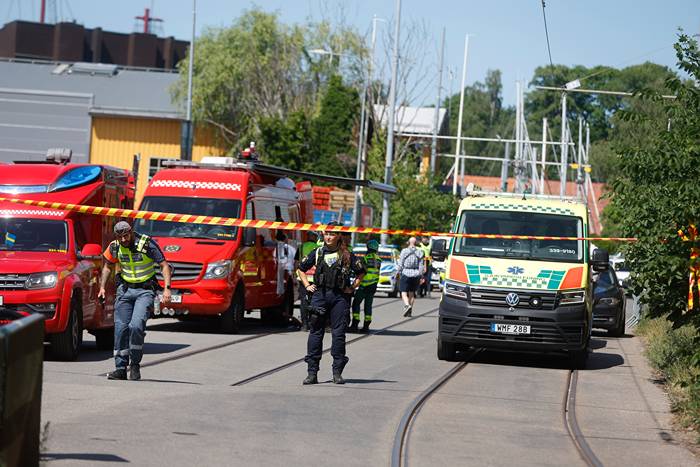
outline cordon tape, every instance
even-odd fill
[[[385,229],[366,227],[331,226],[324,224],[315,224],[245,219],[170,213],[101,207],[25,199],[0,197],[0,202],[10,202],[50,209],[113,217],[185,223],[228,226],[246,228],[261,228],[283,230],[347,232],[351,233],[426,236],[442,236],[466,238],[507,239],[520,240],[574,240],[635,242],[637,238],[619,237],[570,237],[476,234],[399,229]]]

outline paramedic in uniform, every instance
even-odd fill
[[[317,375],[322,354],[323,339],[326,321],[330,319],[332,339],[331,354],[333,358],[333,383],[338,384],[345,384],[341,374],[348,361],[346,354],[346,329],[349,319],[350,304],[349,298],[354,290],[361,284],[365,271],[363,262],[352,254],[341,239],[340,232],[326,231],[323,236],[324,245],[313,251],[302,260],[299,269],[298,275],[307,291],[312,294],[309,308],[310,316],[310,330],[307,345],[307,354],[305,358],[308,368],[308,375],[303,384],[314,384],[318,382]],[[315,266],[314,283],[309,282],[306,272]],[[328,226],[338,226],[338,222],[330,222]],[[351,284],[351,274],[356,278]]]
[[[142,357],[146,323],[150,311],[153,307],[155,294],[159,287],[156,277],[156,263],[161,268],[164,284],[162,303],[168,304],[170,300],[171,271],[160,248],[150,237],[132,232],[131,225],[123,220],[114,225],[116,240],[110,243],[103,255],[106,261],[103,267],[98,298],[104,300],[106,282],[111,274],[113,265],[118,263],[120,270],[118,274],[114,317],[115,325],[114,355],[116,369],[108,374],[108,379],[123,380],[127,379],[126,367],[130,364],[129,380],[140,380],[140,362]]]

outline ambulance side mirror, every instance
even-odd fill
[[[96,244],[86,244],[78,254],[77,256],[79,260],[97,260],[101,259],[102,251],[100,245]]]
[[[607,271],[610,267],[609,260],[609,254],[607,250],[601,249],[595,249],[591,256],[591,264],[594,271],[599,272]]]
[[[243,245],[246,246],[255,246],[256,242],[256,229],[254,228],[244,228],[243,231]]]

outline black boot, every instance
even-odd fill
[[[318,382],[317,375],[318,374],[313,372],[309,372],[307,376],[304,380],[302,384],[304,385],[308,385],[317,384]]]
[[[359,324],[357,320],[353,319],[349,327],[348,328],[348,332],[354,333],[358,332],[358,324]]]
[[[133,364],[130,366],[129,379],[132,380],[136,381],[141,379],[140,366],[141,365],[133,365]]]
[[[127,378],[127,374],[126,369],[120,368],[119,368],[107,374],[108,379],[113,380],[126,380]]]
[[[334,372],[333,375],[333,383],[336,384],[345,384],[345,380],[342,378],[341,373],[337,372]]]
[[[361,330],[362,333],[368,333],[370,329],[370,322],[365,321]]]

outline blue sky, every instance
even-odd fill
[[[647,60],[676,68],[673,46],[679,27],[692,34],[700,33],[700,1],[693,0],[546,0],[546,10],[553,61],[557,64],[594,66],[599,64],[622,67]],[[454,91],[458,89],[461,70],[464,34],[471,34],[467,77],[467,84],[483,79],[488,69],[500,69],[503,74],[505,104],[513,104],[517,78],[529,82],[535,67],[549,63],[542,17],[541,0],[403,0],[402,25],[423,22],[432,32],[432,37],[423,47],[436,63],[441,27],[447,30],[446,64],[455,70]],[[391,20],[394,16],[395,0],[335,0],[326,2],[319,0],[258,0],[254,2],[239,0],[197,0],[197,29],[207,26],[226,26],[243,11],[256,5],[267,11],[278,11],[283,22],[303,22],[309,18],[332,17],[337,5],[343,5],[345,20],[362,31],[368,31],[373,14]],[[153,7],[155,16],[163,19],[163,34],[186,40],[190,37],[192,0],[54,0],[59,16],[65,19],[73,19],[89,27],[100,26],[104,29],[129,32],[135,29],[134,16],[142,14],[145,7]],[[29,20],[38,18],[39,0],[0,0],[0,22],[20,18]],[[435,90],[430,90],[425,98],[429,104],[434,102]],[[450,83],[446,80],[442,82],[447,89]]]

